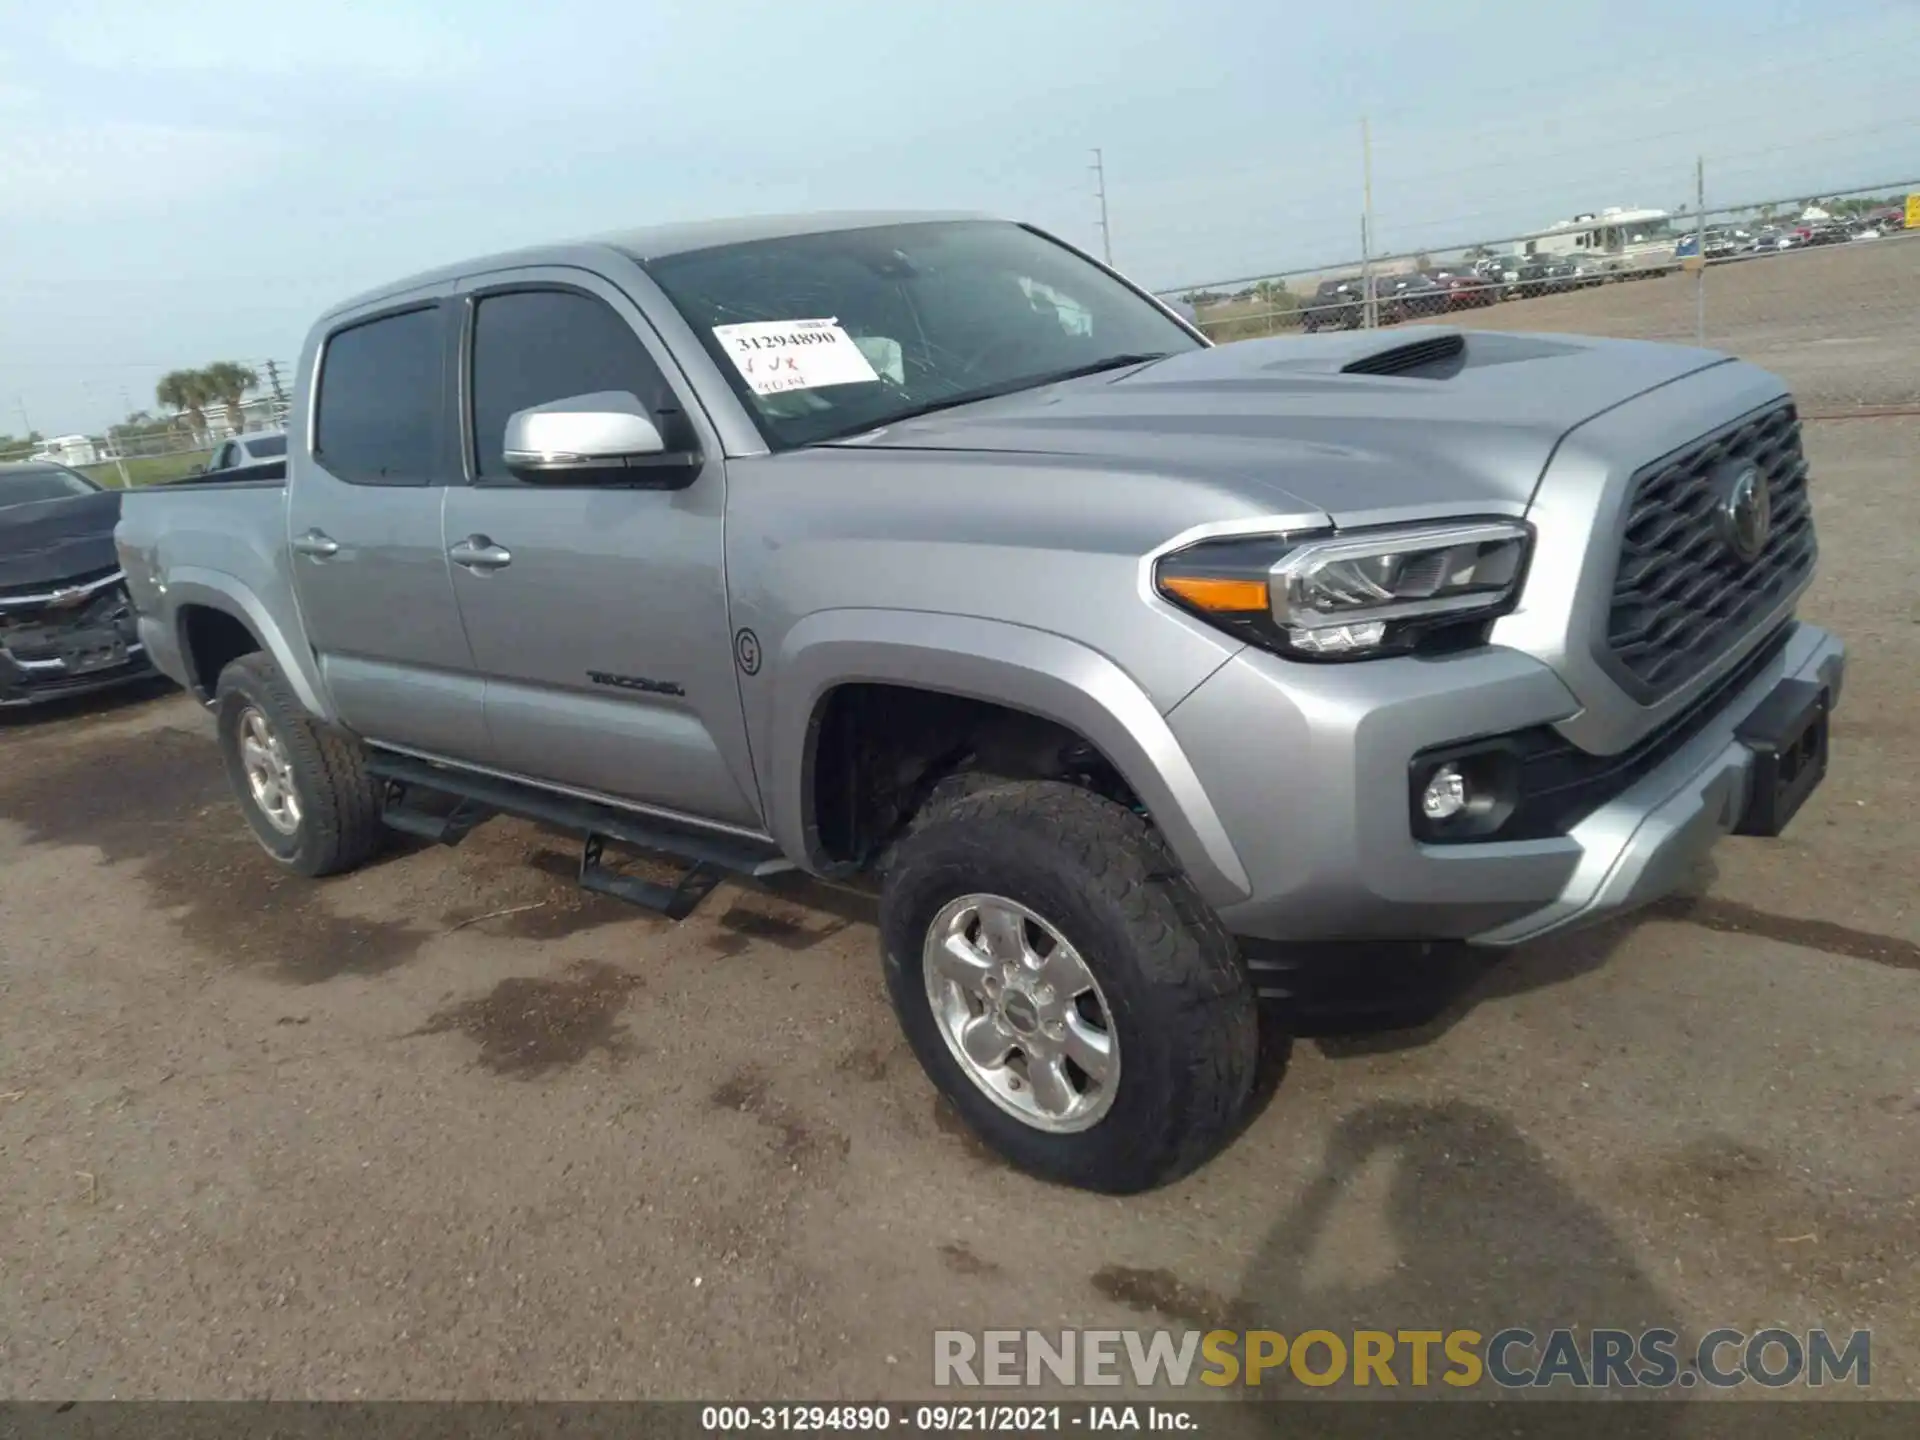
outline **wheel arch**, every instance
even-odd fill
[[[1251,894],[1251,884],[1211,800],[1163,716],[1138,684],[1106,656],[1058,635],[1002,621],[892,610],[833,610],[806,617],[786,634],[769,668],[775,681],[762,781],[771,832],[785,850],[818,871],[832,864],[821,843],[815,796],[823,725],[835,692],[848,685],[879,685],[978,702],[1046,722],[1082,740],[1112,767],[1157,826],[1204,898],[1214,905],[1230,904]]]
[[[304,708],[317,719],[333,718],[309,655],[289,637],[256,595],[220,572],[181,568],[168,576],[167,591],[176,643],[188,674],[190,690],[205,703],[211,701],[220,668],[241,654],[259,651],[271,656]],[[232,648],[237,636],[234,626],[254,642],[246,649]]]

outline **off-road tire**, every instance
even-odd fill
[[[386,835],[381,819],[381,787],[367,772],[358,742],[309,716],[269,656],[256,652],[233,661],[221,672],[214,692],[219,744],[229,781],[254,834],[275,861],[304,876],[319,877],[358,868],[379,850]],[[284,748],[300,803],[300,821],[292,834],[284,834],[268,822],[253,798],[240,752],[238,732],[242,715],[250,707],[260,710]]]
[[[1231,1140],[1256,1081],[1259,1039],[1256,1000],[1234,941],[1194,888],[1155,829],[1122,805],[1068,784],[1040,781],[945,787],[933,796],[889,858],[882,880],[880,926],[886,981],[904,1032],[928,1076],[974,1130],[1013,1165],[1049,1181],[1107,1193],[1133,1193],[1166,1184],[1202,1165]],[[1072,1134],[1043,1131],[1010,1114],[981,1090],[951,1054],[927,996],[921,956],[930,924],[946,903],[973,892],[1010,898],[1046,919],[1080,952],[1106,999],[1122,1060],[1111,1108],[1096,1124]]]

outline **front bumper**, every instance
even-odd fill
[[[12,597],[0,609],[0,709],[21,707],[105,690],[150,676],[154,670],[139,638],[123,588],[96,581],[93,599],[66,605],[57,599],[43,604],[38,597]]]
[[[1747,806],[1754,761],[1734,731],[1782,679],[1813,680],[1838,700],[1846,659],[1841,641],[1816,626],[1795,622],[1766,658],[1710,703],[1685,740],[1566,831],[1545,839],[1433,845],[1415,840],[1409,821],[1407,776],[1414,755],[1432,747],[1567,720],[1579,706],[1549,666],[1516,651],[1497,648],[1442,660],[1411,660],[1303,669],[1255,651],[1242,652],[1167,717],[1227,830],[1252,885],[1252,896],[1220,911],[1234,933],[1270,940],[1457,939],[1505,947],[1648,903],[1673,890],[1717,840],[1737,826]]]

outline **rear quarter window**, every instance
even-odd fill
[[[444,351],[441,310],[432,306],[376,318],[336,332],[325,342],[316,407],[315,458],[330,474],[348,483],[375,485],[425,485],[431,483],[439,463]]]

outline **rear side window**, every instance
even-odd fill
[[[438,465],[443,336],[439,309],[428,308],[380,318],[336,333],[328,341],[322,364],[316,423],[315,456],[331,474],[349,483],[376,485],[427,485]]]
[[[575,396],[615,390],[631,393],[653,414],[670,449],[690,443],[684,416],[665,378],[630,325],[605,302],[573,291],[527,290],[483,296],[477,303],[473,337],[472,398],[476,472],[478,479],[497,482],[510,479],[502,458],[507,420],[519,410]]]

